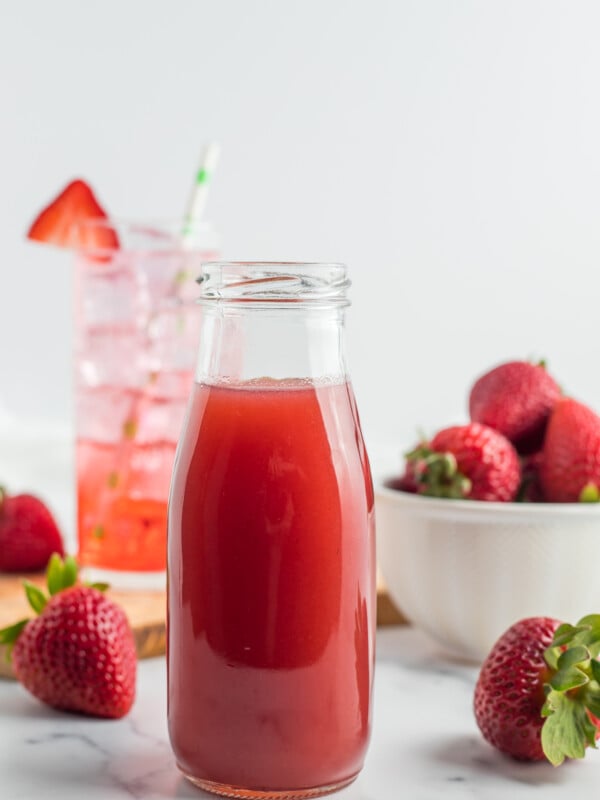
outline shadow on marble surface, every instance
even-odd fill
[[[458,780],[462,774],[468,774],[471,782],[478,777],[489,781],[501,778],[511,781],[532,786],[559,785],[565,782],[571,769],[577,769],[577,765],[566,763],[559,770],[545,762],[526,763],[517,761],[505,756],[477,737],[465,736],[457,736],[435,744],[427,754],[422,754],[425,758],[430,757],[436,764],[454,768]]]

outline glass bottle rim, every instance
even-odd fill
[[[300,304],[304,306],[348,306],[347,291],[351,285],[345,264],[337,262],[265,261],[211,261],[202,263],[200,278],[196,279],[200,286],[199,302],[236,304],[275,305]]]

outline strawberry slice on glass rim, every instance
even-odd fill
[[[88,184],[79,178],[69,183],[57,197],[41,211],[31,225],[27,233],[29,239],[66,248],[85,250],[111,251],[119,248],[119,241],[116,231],[106,223],[108,217]]]

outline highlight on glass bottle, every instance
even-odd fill
[[[225,796],[253,798],[303,798],[329,793],[352,782],[362,768],[370,732],[375,617],[374,526],[372,482],[344,352],[344,321],[349,283],[343,264],[241,263],[204,264],[200,285],[201,333],[196,377],[175,462],[169,507],[168,559],[169,581],[169,730],[180,771],[201,788]]]

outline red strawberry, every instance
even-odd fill
[[[509,441],[500,433],[480,423],[472,423],[467,425],[450,427],[439,431],[429,444],[422,445],[407,455],[407,460],[415,462],[414,472],[419,482],[418,492],[431,496],[491,501],[510,501],[515,498],[520,482],[520,469],[517,453]]]
[[[546,370],[544,364],[536,365],[521,360],[503,364],[491,370],[478,379],[471,390],[469,401],[470,420],[485,424],[499,431],[511,441],[520,454],[529,454],[535,452],[541,448],[547,422],[552,409],[560,397],[560,388]]]
[[[600,615],[589,615],[573,626],[545,617],[528,618],[517,622],[500,637],[484,662],[475,688],[474,709],[477,723],[483,735],[490,744],[517,759],[534,761],[546,759],[556,766],[566,758],[582,758],[587,745],[595,747],[595,741],[600,733],[600,685],[600,664],[597,659],[600,649]]]
[[[83,180],[77,179],[69,183],[66,187],[38,216],[32,224],[26,236],[31,239],[67,248],[113,250],[118,249],[119,245],[117,235],[113,228],[103,223],[107,216],[95,197],[90,187]],[[98,224],[85,224],[97,221]]]
[[[600,497],[600,417],[589,408],[576,400],[565,398],[556,405],[549,422],[545,439],[540,477],[545,499],[549,502],[599,501]]]
[[[25,572],[41,570],[46,567],[51,555],[55,552],[63,556],[64,548],[60,532],[48,508],[37,498],[28,494],[9,496],[0,488],[0,571],[15,572]]]
[[[0,642],[11,646],[15,673],[19,681],[38,699],[55,708],[101,717],[118,718],[124,716],[131,707],[135,696],[136,656],[134,639],[123,609],[99,591],[107,587],[77,584],[77,567],[71,556],[63,563],[59,556],[52,556],[48,571],[49,601],[39,588],[26,581],[26,591],[30,603],[39,616],[32,620],[24,620],[0,632]]]
[[[388,487],[397,491],[402,491],[408,493],[414,494],[418,493],[418,485],[408,473],[406,473],[401,476],[393,479],[388,482]]]
[[[407,460],[404,474],[391,480],[388,484],[389,488],[410,493],[417,493],[419,490],[419,481],[416,473],[417,463],[416,461]]]

